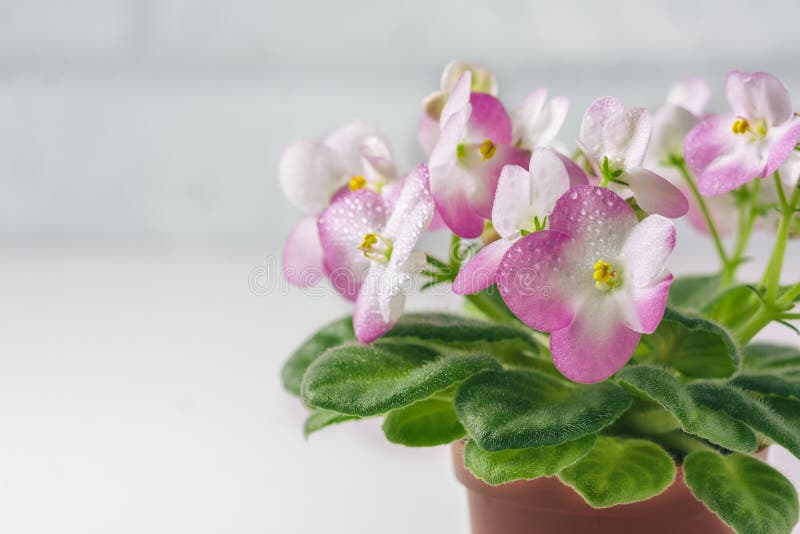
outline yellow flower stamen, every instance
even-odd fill
[[[372,233],[365,234],[361,243],[358,248],[365,251],[369,251],[378,243],[378,239],[376,234]]]
[[[491,159],[495,155],[497,147],[490,139],[485,139],[479,147],[479,151],[483,159],[486,160]]]
[[[604,260],[600,259],[593,265],[593,278],[595,282],[596,289],[605,290],[615,286],[618,282],[616,269],[615,271],[610,264]]]
[[[348,184],[350,190],[355,191],[362,189],[367,186],[367,182],[364,176],[356,175],[351,177]]]
[[[368,233],[364,235],[361,243],[358,247],[366,258],[382,263],[388,262],[392,253],[392,242],[377,233]]]
[[[741,117],[737,117],[732,126],[732,132],[739,135],[747,133],[750,129],[750,125],[746,118]]]

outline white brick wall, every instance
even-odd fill
[[[800,66],[793,57],[800,46],[800,33],[794,29],[800,12],[795,2],[704,2],[676,1],[661,5],[644,2],[407,1],[393,4],[381,2],[306,2],[179,0],[0,0],[0,240],[143,241],[160,243],[258,241],[276,248],[295,216],[283,202],[275,182],[275,169],[282,146],[299,137],[317,135],[355,116],[377,123],[393,138],[401,160],[411,166],[419,156],[413,140],[419,98],[435,86],[441,66],[452,56],[474,57],[497,67],[504,98],[512,104],[527,91],[544,84],[573,100],[566,141],[573,135],[582,109],[596,94],[615,94],[632,103],[656,105],[673,79],[704,73],[719,90],[723,73],[730,67],[772,69],[797,90],[800,86]]]

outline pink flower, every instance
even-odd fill
[[[308,287],[317,283],[323,276],[322,251],[316,231],[316,218],[329,204],[334,196],[342,191],[362,189],[385,193],[389,192],[398,175],[388,143],[376,130],[356,120],[331,133],[323,142],[311,141],[300,141],[290,146],[284,151],[279,166],[279,181],[286,196],[292,204],[305,214],[289,235],[283,254],[282,267],[284,276],[291,284],[301,287]]]
[[[790,95],[784,85],[777,79],[769,74],[761,72],[750,74],[733,71],[728,74],[726,81],[726,95],[731,111],[706,118],[690,131],[684,142],[684,154],[687,164],[698,176],[698,187],[702,194],[710,196],[728,192],[755,178],[764,178],[777,170],[792,152],[800,139],[800,118],[795,114]]]
[[[550,228],[526,236],[515,242],[502,259],[498,276],[498,286],[507,305],[524,322],[532,328],[551,333],[550,346],[555,365],[566,377],[578,382],[591,383],[606,379],[622,367],[632,355],[642,333],[652,333],[662,320],[672,276],[665,268],[665,262],[675,245],[675,229],[671,221],[659,215],[652,215],[639,222],[632,208],[612,190],[593,186],[576,186],[559,199],[549,219]]]
[[[384,334],[396,322],[403,310],[408,285],[426,263],[425,254],[415,250],[417,240],[429,225],[434,208],[428,187],[428,173],[425,165],[419,165],[404,181],[398,197],[393,204],[368,189],[351,192],[338,197],[320,216],[318,224],[319,234],[331,283],[337,291],[355,301],[354,326],[357,338],[364,343],[370,342]]]
[[[469,71],[471,75],[470,92],[485,93],[496,97],[498,93],[498,85],[494,74],[485,66],[460,60],[453,60],[446,65],[441,76],[440,89],[427,96],[423,101],[423,113],[418,128],[418,141],[424,153],[429,156],[435,146],[439,136],[439,125],[441,114],[447,101],[459,78],[465,71]]]
[[[655,213],[674,218],[684,215],[688,209],[688,203],[684,195],[668,181],[642,166],[652,130],[652,117],[645,108],[627,109],[614,97],[604,97],[596,100],[590,105],[583,117],[578,144],[603,185],[610,186],[626,198],[633,196],[641,208],[649,213]]]
[[[461,76],[454,87],[441,114],[440,123],[440,135],[429,161],[431,191],[439,214],[450,229],[460,237],[477,237],[483,230],[485,220],[490,218],[494,195],[501,168],[507,164],[525,164],[530,156],[529,152],[512,146],[512,132],[510,118],[500,102],[493,96],[483,93],[470,93],[471,73],[468,69]]]
[[[552,150],[540,148],[533,151],[528,170],[516,165],[506,165],[501,172],[493,205],[492,216],[493,227],[501,237],[483,248],[466,264],[462,267],[453,283],[452,289],[455,294],[469,294],[477,292],[496,283],[498,267],[506,251],[522,236],[548,227],[548,218],[559,198],[572,186],[588,183],[585,174],[574,162]]]

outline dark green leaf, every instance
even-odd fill
[[[601,508],[646,500],[662,492],[673,482],[676,470],[675,463],[667,452],[656,444],[646,440],[617,438],[605,436],[598,436],[593,448],[580,460],[558,473],[559,479],[576,490],[592,507]]]
[[[756,459],[742,454],[723,456],[713,452],[701,451],[689,454],[683,463],[685,481],[695,497],[701,501],[739,534],[789,534],[798,520],[798,497],[793,485],[775,469]]]
[[[304,434],[307,438],[311,434],[324,428],[332,425],[348,421],[360,419],[358,416],[348,415],[338,413],[325,410],[312,410],[304,425]]]
[[[783,446],[796,456],[800,457],[800,429],[789,424],[758,399],[733,386],[713,383],[694,383],[687,386],[695,401],[713,410],[724,412],[734,418],[743,422],[756,431],[764,435]]]
[[[706,305],[720,292],[721,284],[721,278],[719,274],[709,275],[689,276],[676,278],[670,286],[668,301],[668,305],[678,309],[690,311],[700,311]]]
[[[382,428],[385,435],[390,442],[413,447],[426,447],[447,444],[464,437],[465,432],[457,417],[453,404],[452,398],[430,397],[405,407],[390,411],[385,417]]]
[[[497,485],[521,479],[532,479],[544,476],[552,476],[565,467],[572,464],[589,452],[595,441],[595,435],[587,435],[577,440],[557,445],[535,448],[506,450],[494,452],[484,451],[472,440],[468,441],[465,448],[464,462],[466,467],[479,478],[492,485]]]
[[[351,317],[346,317],[329,324],[319,330],[302,344],[287,360],[282,369],[282,381],[285,389],[291,393],[299,396],[303,376],[308,367],[327,349],[351,341],[355,340]]]
[[[747,373],[736,376],[730,383],[745,390],[756,392],[763,394],[774,395],[784,397],[792,397],[800,399],[800,379],[784,378],[777,374],[752,374]]]
[[[671,308],[667,308],[662,321],[654,333],[642,336],[642,342],[637,349],[636,358],[640,361],[654,363],[658,365],[672,367],[688,377],[699,378],[728,377],[738,369],[741,357],[737,346],[724,329],[709,320],[685,315]]]
[[[499,364],[490,356],[482,354],[443,356],[427,347],[411,344],[403,344],[378,341],[371,345],[352,343],[329,349],[308,368],[301,389],[303,398],[308,405],[347,414],[365,416],[378,415],[427,397],[481,371],[500,368]]]
[[[552,376],[530,371],[497,371],[477,375],[464,382],[457,391],[455,404],[459,418],[470,436],[483,450],[492,451],[549,446],[568,442],[596,432],[610,424],[630,406],[630,397],[624,389],[612,382],[587,385],[576,384]]]
[[[621,382],[660,404],[675,417],[686,432],[699,436],[728,449],[745,452],[753,452],[757,446],[757,438],[749,428],[726,413],[710,409],[695,402],[686,386],[663,369],[646,366],[632,366],[624,369],[616,376]]]

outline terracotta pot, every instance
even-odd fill
[[[642,534],[730,534],[734,532],[692,495],[683,480],[682,470],[679,466],[674,483],[660,495],[647,501],[601,509],[593,509],[572,489],[559,481],[556,477],[514,482],[498,486],[491,486],[478,479],[463,466],[464,442],[457,442],[452,445],[452,455],[456,476],[467,489],[473,534],[583,534],[587,533]],[[765,449],[759,456],[763,457],[767,454]]]

